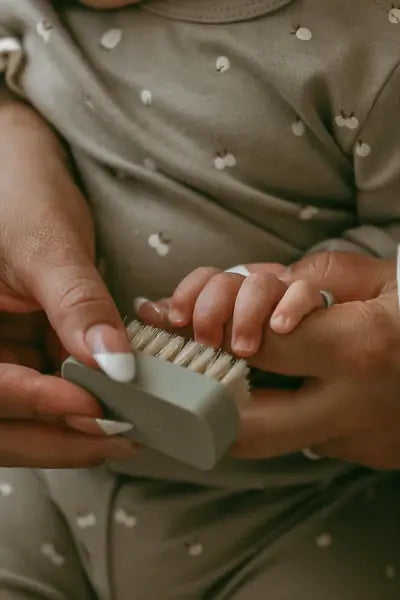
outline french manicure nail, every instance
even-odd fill
[[[100,353],[94,353],[93,355],[98,365],[104,372],[108,376],[115,381],[125,383],[132,381],[135,374],[135,365],[134,358],[132,353],[113,353],[104,352]]]
[[[133,302],[133,307],[136,315],[138,315],[140,310],[143,305],[144,304],[150,302],[150,300],[144,297],[136,297]]]
[[[245,265],[237,265],[226,270],[225,272],[227,273],[231,273],[241,275],[245,277],[249,276],[251,274],[250,273],[246,267]]]
[[[67,416],[64,420],[68,426],[78,431],[91,435],[103,435],[110,436],[119,435],[127,432],[134,428],[132,424],[125,422],[115,421],[103,419],[95,419],[82,416]]]
[[[310,460],[315,461],[321,460],[322,457],[309,448],[304,448],[302,451],[303,456]]]
[[[130,382],[134,378],[135,372],[135,360],[128,338],[124,332],[116,329],[109,325],[96,325],[89,329],[86,334],[86,341],[91,352],[98,365],[103,371],[107,375],[112,379],[118,382]]]

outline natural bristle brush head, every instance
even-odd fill
[[[248,370],[247,363],[222,351],[213,349],[134,320],[126,329],[136,358],[136,378],[130,383],[114,382],[101,372],[86,366],[71,358],[64,363],[62,371],[63,377],[84,388],[96,396],[104,407],[107,417],[131,423],[134,427],[126,436],[173,458],[203,470],[212,469],[236,439],[239,427],[239,415],[242,405],[249,399]]]
[[[173,364],[214,379],[226,386],[231,388],[236,397],[236,402],[242,403],[248,399],[249,389],[247,378],[249,371],[247,364],[243,359],[239,359],[219,349],[217,350],[200,344],[193,340],[186,340],[182,337],[148,325],[143,324],[138,321],[134,321],[127,326],[127,331],[133,350],[165,360]]]

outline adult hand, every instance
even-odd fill
[[[342,304],[315,312],[299,325],[291,334],[279,335],[266,328],[262,350],[249,362],[260,369],[284,375],[304,377],[304,383],[298,391],[275,390],[255,390],[252,400],[242,414],[242,432],[232,452],[240,458],[267,458],[311,447],[318,454],[378,468],[400,468],[400,319],[394,261],[386,261],[348,253],[322,253],[309,256],[288,268],[274,264],[246,264],[247,271],[273,273],[287,283],[300,279],[312,282],[320,288],[330,290]],[[165,299],[157,303],[141,302],[138,308],[140,318],[167,329],[169,300]]]
[[[43,309],[62,344],[67,351],[88,364],[101,366],[108,375],[120,381],[130,380],[134,373],[134,360],[124,328],[115,306],[94,265],[94,239],[90,215],[85,202],[69,174],[63,152],[56,138],[45,123],[28,107],[3,98],[0,108],[0,162],[2,166],[0,180],[0,310],[7,313],[34,313]],[[0,422],[0,465],[79,466],[100,462],[106,458],[119,458],[131,452],[133,447],[124,439],[107,439],[102,433],[119,433],[119,426],[99,419],[101,412],[94,399],[82,390],[58,378],[44,376],[21,365],[42,366],[43,353],[34,350],[32,340],[16,350],[17,338],[28,324],[35,336],[38,332],[38,324],[25,317],[25,325],[18,325],[18,316],[11,322],[4,316],[0,328],[0,341],[3,345],[0,355]],[[71,430],[66,424],[88,434],[95,434],[90,437]]]
[[[362,464],[373,468],[394,469],[400,467],[400,320],[397,287],[395,280],[395,263],[351,254],[325,253],[307,257],[289,269],[270,266],[273,271],[280,270],[279,276],[287,282],[306,278],[323,289],[328,289],[343,303],[326,310],[319,310],[306,319],[292,334],[281,336],[266,329],[262,350],[250,362],[261,369],[291,376],[306,377],[303,386],[295,392],[270,390],[256,391],[252,401],[244,412],[241,436],[234,449],[234,454],[239,457],[255,458],[270,457],[310,447],[320,455]],[[261,266],[247,265],[250,271],[259,270]]]

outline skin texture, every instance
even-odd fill
[[[232,451],[235,456],[242,458],[267,458],[310,447],[318,454],[382,469],[398,469],[400,465],[400,406],[398,399],[400,384],[400,319],[394,261],[379,260],[357,255],[337,253],[325,253],[307,257],[287,270],[280,265],[245,265],[250,272],[279,273],[279,279],[287,284],[300,280],[307,281],[321,289],[329,289],[341,303],[327,310],[316,311],[299,324],[293,332],[284,336],[277,334],[268,325],[264,330],[263,340],[259,352],[250,359],[250,364],[264,370],[290,376],[304,376],[304,385],[297,391],[275,390],[257,390],[248,406],[243,410],[241,435]],[[173,326],[168,319],[169,300],[163,300],[160,304],[144,303],[141,307],[138,315],[148,322],[169,328]],[[225,348],[230,349],[232,324],[228,324],[225,330]]]
[[[99,341],[112,344],[111,351],[124,351],[130,348],[120,317],[94,265],[94,238],[90,213],[82,196],[70,176],[62,147],[51,130],[34,111],[10,97],[3,91],[0,97],[0,235],[0,426],[0,464],[7,465],[53,467],[80,466],[99,463],[106,459],[126,456],[134,452],[131,444],[121,438],[110,439],[100,435],[86,436],[65,426],[65,417],[80,415],[95,424],[94,418],[101,417],[101,411],[95,400],[84,391],[58,378],[39,374],[38,370],[54,371],[65,353],[73,354],[89,364],[94,364],[92,345]]]
[[[84,436],[63,426],[64,416],[81,415],[93,418],[101,415],[91,396],[58,379],[42,375],[27,367],[42,368],[54,361],[61,346],[88,363],[93,364],[88,332],[96,327],[112,338],[113,350],[124,352],[128,344],[120,317],[95,268],[91,218],[84,200],[72,180],[59,142],[45,123],[29,108],[3,96],[0,106],[0,257],[0,309],[14,317],[3,314],[0,331],[0,463],[5,465],[82,466],[133,452],[121,440]],[[290,333],[283,336],[265,327],[260,349],[251,359],[251,364],[265,370],[305,378],[305,384],[295,392],[270,390],[258,391],[242,416],[242,432],[233,452],[240,457],[270,457],[309,446],[321,454],[380,468],[400,468],[400,406],[398,399],[400,384],[400,327],[394,262],[380,261],[358,256],[327,253],[306,258],[287,271],[276,265],[248,265],[249,271],[279,275],[278,285],[304,280],[320,289],[330,289],[341,304],[330,309],[313,312]],[[145,320],[170,327],[167,317],[168,299],[159,305],[143,304],[140,314]],[[228,323],[224,330],[227,349],[231,340]]]
[[[298,280],[289,284],[284,283],[276,275],[265,270],[251,273],[248,277],[226,272],[210,267],[201,267],[189,274],[179,285],[171,298],[168,319],[174,327],[185,327],[192,324],[196,340],[203,344],[218,348],[222,344],[225,324],[232,319],[232,349],[237,356],[247,358],[255,354],[260,348],[264,328],[267,322],[276,333],[290,333],[311,311],[324,307],[324,300],[318,288],[308,281]]]

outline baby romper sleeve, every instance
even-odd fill
[[[46,485],[34,471],[23,469],[0,469],[0,600],[93,600],[94,596],[87,582],[79,561],[78,554],[66,525],[62,517],[48,495]]]
[[[353,152],[355,180],[357,191],[357,210],[358,226],[344,232],[341,239],[327,240],[312,248],[311,252],[331,250],[363,252],[384,258],[394,257],[400,240],[400,66],[397,66],[388,77],[385,84],[376,97],[365,121],[358,133]]]

